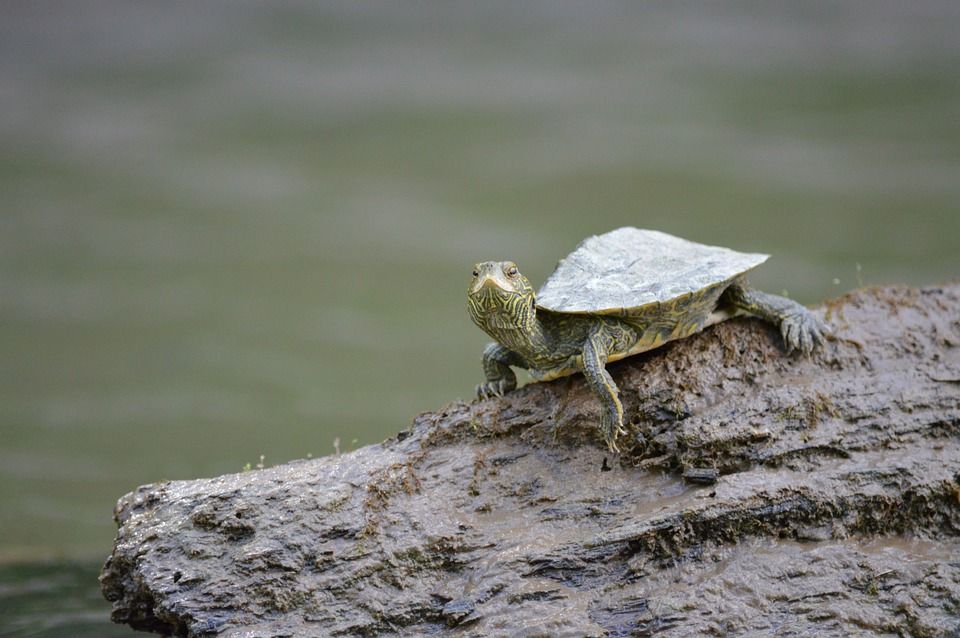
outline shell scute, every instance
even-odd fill
[[[733,279],[766,261],[768,254],[742,253],[726,248],[706,245],[682,239],[662,232],[626,227],[586,239],[561,261],[537,294],[537,307],[554,312],[584,314],[632,314],[639,309],[649,310],[661,305],[676,312],[700,297],[706,290]]]

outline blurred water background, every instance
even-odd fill
[[[536,283],[583,237],[629,224],[773,256],[752,281],[810,304],[863,284],[943,282],[960,273],[960,4],[955,2],[689,3],[565,2],[483,3],[221,2],[4,2],[0,19],[0,636],[130,635],[109,625],[95,576],[115,534],[110,512],[117,497],[143,483],[237,472],[247,464],[276,463],[379,441],[407,425],[416,413],[471,394],[485,337],[466,318],[463,293],[474,261],[513,258]]]

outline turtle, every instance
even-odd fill
[[[778,325],[787,354],[798,351],[808,354],[823,343],[829,327],[799,302],[751,288],[744,275],[768,259],[769,255],[737,252],[731,249],[692,242],[660,231],[624,227],[583,240],[556,268],[537,293],[514,261],[486,261],[475,265],[468,289],[468,313],[473,322],[495,340],[483,350],[482,361],[485,381],[475,389],[478,399],[500,396],[517,388],[517,377],[512,367],[527,369],[535,381],[545,381],[581,372],[601,403],[599,430],[611,452],[619,452],[617,437],[626,434],[618,388],[606,368],[606,364],[689,336],[726,319],[747,314]]]

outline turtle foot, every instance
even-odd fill
[[[502,396],[508,392],[512,391],[516,387],[516,383],[506,379],[499,379],[501,380],[489,381],[478,385],[475,390],[477,398],[480,400]]]
[[[623,427],[621,418],[615,418],[610,414],[604,413],[601,418],[600,429],[609,449],[613,453],[619,454],[620,450],[616,442],[618,437],[627,434],[626,429]]]
[[[824,335],[830,332],[829,326],[804,307],[798,311],[787,315],[780,323],[780,331],[788,354],[796,350],[808,355],[817,347],[824,343]]]

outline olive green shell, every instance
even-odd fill
[[[537,294],[537,307],[559,313],[627,316],[660,312],[675,314],[693,299],[718,295],[723,285],[767,260],[769,255],[743,253],[720,247],[710,246],[682,239],[663,232],[625,227],[583,240],[575,250],[561,261]]]

